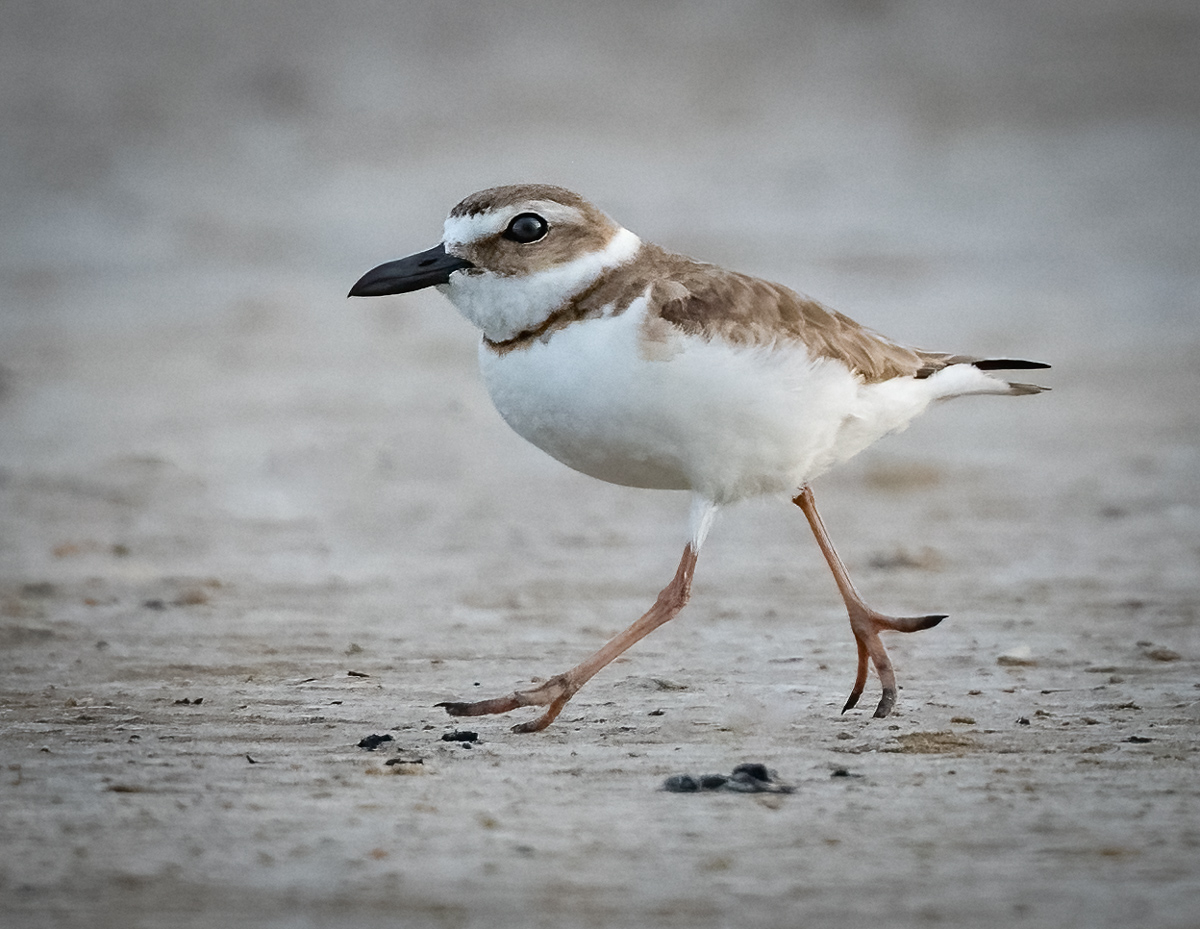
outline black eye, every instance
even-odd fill
[[[542,238],[548,232],[548,225],[545,219],[534,213],[523,213],[514,217],[503,234],[504,238],[524,244],[531,243]]]

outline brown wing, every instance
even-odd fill
[[[665,253],[662,262],[671,265],[667,281],[654,295],[660,299],[659,316],[687,333],[725,340],[737,345],[771,345],[790,341],[803,344],[811,357],[839,360],[869,384],[898,377],[914,377],[932,362],[924,354],[897,344],[844,316],[783,286]]]

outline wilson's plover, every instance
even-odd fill
[[[513,185],[475,192],[452,209],[437,247],[372,269],[353,286],[350,296],[398,294],[435,286],[483,333],[478,355],[484,380],[497,410],[516,432],[569,467],[605,481],[632,487],[689,490],[692,496],[689,537],[675,575],[648,612],[583,663],[534,687],[494,699],[439,704],[455,717],[500,713],[531,705],[547,707],[540,717],[513,728],[524,733],[544,729],[587,680],[637,641],[676,615],[688,601],[696,559],[718,508],[753,495],[786,494],[803,511],[840,590],[858,648],[857,678],[842,712],[857,705],[871,661],[883,686],[875,717],[888,716],[896,699],[895,673],[879,635],[883,631],[911,632],[936,626],[944,615],[894,618],[869,608],[854,588],[817,512],[810,486],[814,479],[890,432],[903,429],[933,401],[970,394],[1026,395],[1044,388],[1001,380],[992,371],[1048,367],[1036,362],[946,354],[906,348],[783,286],[697,261],[642,241],[583,198],[565,189],[543,185]]]

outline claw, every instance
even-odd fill
[[[914,632],[934,627],[947,618],[947,614],[934,614],[918,617],[895,618],[882,615],[858,604],[851,611],[851,626],[858,648],[858,665],[854,687],[842,711],[844,713],[856,705],[863,691],[867,677],[868,661],[874,665],[882,686],[882,696],[873,714],[873,718],[885,718],[890,715],[895,705],[897,694],[894,672],[889,658],[878,633],[885,631]]]
[[[452,716],[476,716],[506,713],[524,706],[547,706],[546,712],[535,720],[514,726],[511,731],[524,733],[540,731],[551,723],[579,687],[573,686],[566,675],[558,675],[528,690],[514,692],[506,696],[472,702],[447,701],[436,704]]]
[[[442,702],[435,705],[444,708],[449,715],[457,717],[486,715],[509,712],[522,704],[516,700],[515,694],[507,697],[496,698],[473,702]]]
[[[916,617],[896,618],[884,623],[885,627],[894,631],[905,632],[915,632],[935,627],[943,620],[947,618],[949,614],[931,614],[926,616]],[[884,616],[879,619],[884,620]]]
[[[843,714],[848,710],[856,706],[865,686],[868,670],[868,650],[865,643],[855,635],[858,654],[858,659],[855,682],[852,690],[842,710]]]
[[[521,734],[537,732],[547,728],[557,717],[568,701],[570,695],[565,695],[552,702],[546,712],[534,720],[515,725],[510,728],[512,732]]]

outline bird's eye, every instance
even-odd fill
[[[503,237],[519,243],[526,244],[534,242],[545,236],[548,230],[548,224],[544,218],[534,213],[522,213],[513,218],[504,232]]]

